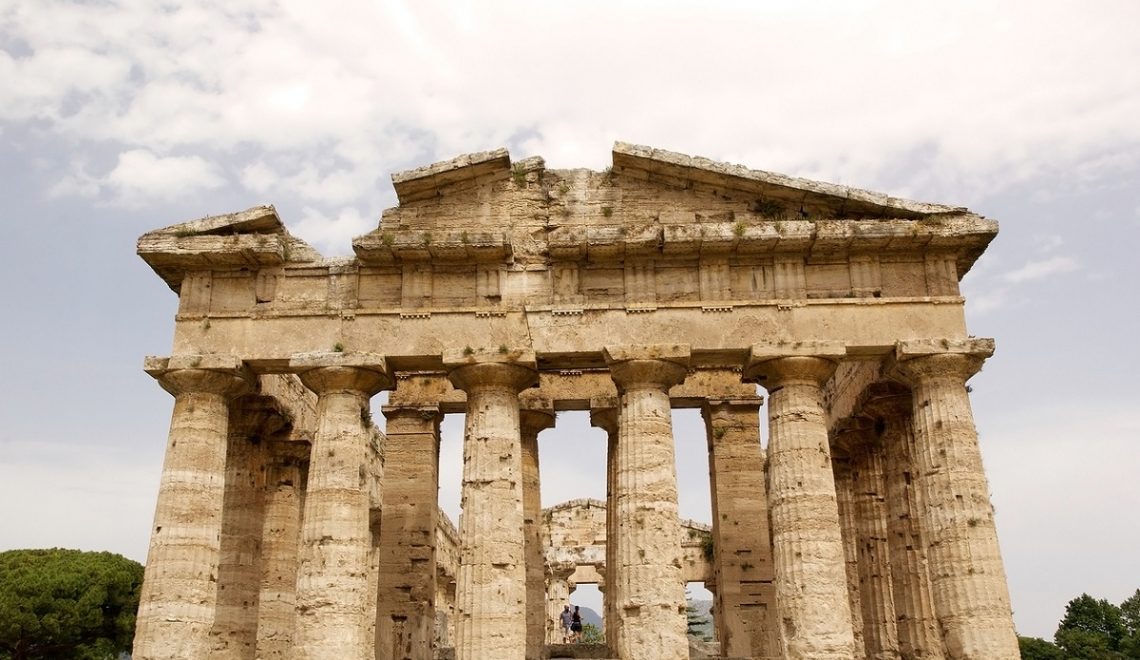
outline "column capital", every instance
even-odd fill
[[[837,363],[834,359],[815,356],[798,356],[768,357],[753,361],[751,357],[746,372],[748,377],[757,381],[771,393],[787,385],[808,384],[819,387],[830,378],[836,369]]]
[[[382,406],[381,411],[385,418],[390,421],[400,419],[429,420],[438,418],[441,414],[438,405],[424,404],[396,404]]]
[[[543,430],[551,428],[555,425],[556,413],[550,400],[535,396],[522,396],[520,403],[520,430],[523,437],[535,436]]]
[[[393,385],[393,380],[388,369],[385,358],[381,355],[364,352],[325,352],[299,354],[292,356],[289,362],[290,369],[297,374],[305,386],[319,395],[340,392],[362,393],[371,396],[384,389],[390,389]]]
[[[603,351],[605,359],[610,368],[611,375],[620,393],[630,390],[641,389],[661,389],[667,392],[672,386],[680,384],[687,376],[691,352],[689,345],[643,345],[639,346],[606,346]]]
[[[616,433],[618,430],[619,402],[616,397],[597,397],[590,400],[590,421],[592,426],[600,428],[608,433]]]
[[[169,357],[148,356],[144,363],[144,371],[156,379],[164,390],[175,396],[188,393],[216,394],[231,399],[251,391],[256,387],[257,379],[243,364],[241,359],[230,355],[178,355]]]
[[[898,342],[888,370],[902,381],[912,385],[920,381],[932,378],[956,378],[964,382],[980,370],[983,362],[994,353],[994,340],[985,338],[907,340]]]
[[[504,345],[497,349],[477,348],[467,347],[445,351],[442,356],[443,365],[448,371],[448,378],[455,387],[469,393],[473,389],[483,387],[504,387],[512,390],[516,394],[537,384],[538,380],[535,353],[528,349],[510,349]]]
[[[275,397],[255,394],[246,394],[237,399],[235,405],[236,415],[231,414],[229,433],[231,437],[251,438],[255,436],[266,439],[292,429],[292,415]]]

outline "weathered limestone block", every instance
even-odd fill
[[[465,350],[444,355],[444,363],[451,369],[449,377],[467,396],[462,497],[463,514],[460,523],[461,554],[457,587],[456,659],[461,660],[524,660],[526,647],[526,570],[521,437],[518,392],[538,382],[532,355]]]
[[[899,656],[887,529],[887,509],[881,448],[875,438],[871,421],[863,418],[850,418],[840,422],[836,443],[847,447],[852,459],[853,502],[855,511],[859,583],[865,653],[868,660],[897,660]]]
[[[617,613],[619,623],[618,656],[624,660],[650,658],[683,660],[688,657],[686,630],[684,585],[681,567],[680,533],[677,512],[677,486],[668,388],[685,380],[690,348],[657,346],[628,349],[609,347],[604,352],[619,393],[619,438],[615,457],[617,521],[622,538],[616,559]]]
[[[836,369],[833,361],[806,354],[770,358],[772,346],[754,347],[747,375],[761,378],[769,393],[769,494],[778,604],[781,620],[781,634],[786,659],[850,659],[855,651],[848,597],[844,554],[828,438],[820,387]],[[828,354],[838,352],[834,346],[801,346],[803,353]]]
[[[242,369],[240,360],[227,356],[179,356],[166,359],[148,359],[147,370],[175,400],[136,625],[133,656],[142,660],[207,657],[211,651],[210,635],[215,619],[230,400],[250,388],[253,379]]]
[[[372,534],[370,526],[372,456],[370,450],[372,430],[369,402],[372,395],[391,385],[383,357],[367,354],[334,353],[303,355],[290,361],[305,385],[317,394],[318,425],[312,448],[302,526],[301,559],[297,585],[296,657],[304,660],[365,658],[372,654],[373,639],[364,614],[373,609],[369,584],[372,558]]]
[[[435,539],[437,522],[439,426],[442,416],[436,406],[390,406],[384,406],[383,412],[387,420],[383,496],[381,515],[375,651],[377,660],[432,660],[435,632],[436,563]]]
[[[774,577],[768,521],[767,500],[764,485],[765,458],[760,443],[759,411],[763,398],[755,397],[751,399],[730,399],[710,400],[704,410],[710,456],[710,485],[712,490],[713,538],[716,590],[715,607],[718,638],[722,655],[734,657],[774,658],[779,656]]]
[[[539,461],[538,436],[541,431],[553,427],[555,422],[555,414],[548,400],[541,400],[536,397],[527,397],[520,412],[520,420],[524,522],[525,528],[526,596],[526,660],[538,660],[542,658],[546,639],[545,566],[542,537],[542,516]]]
[[[877,396],[863,405],[862,412],[875,417],[882,432],[885,478],[888,497],[888,533],[892,580],[895,600],[900,655],[903,660],[930,659],[942,660],[944,654],[932,597],[924,540],[919,524],[920,514],[924,509],[918,497],[914,459],[911,398],[908,391]]]
[[[979,369],[985,357],[993,353],[992,340],[970,340],[960,344],[946,340],[946,352],[930,352],[929,347],[900,344],[897,352],[898,370],[912,385],[914,428],[918,482],[925,508],[922,528],[926,534],[934,603],[947,653],[953,660],[995,660],[1016,659],[1019,655],[1006,582],[977,437],[965,382]]]
[[[215,623],[212,632],[214,643],[212,657],[219,658],[251,660],[255,657],[263,554],[261,546],[264,510],[266,447],[271,437],[288,430],[288,420],[270,397],[253,395],[240,398],[232,405],[226,463],[226,476]]]
[[[267,447],[266,486],[261,547],[262,551],[260,591],[258,612],[256,657],[260,660],[289,660],[293,658],[293,644],[296,625],[296,590],[303,505],[311,443],[303,441],[270,440]]]
[[[846,451],[837,446],[833,453],[833,471],[836,488],[837,505],[843,541],[848,602],[851,613],[854,645],[853,659],[858,660],[865,660],[866,654],[863,632],[864,626],[862,613],[863,609],[859,585],[859,571],[857,529],[857,521],[854,502],[854,477],[851,460]]]

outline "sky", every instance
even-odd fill
[[[172,401],[141,369],[143,356],[170,354],[176,297],[134,253],[136,238],[147,230],[271,202],[292,231],[328,256],[350,254],[352,237],[376,228],[381,210],[396,205],[389,174],[469,152],[506,146],[515,160],[541,154],[551,168],[606,167],[615,139],[932,202],[960,205],[1000,221],[1001,233],[963,282],[970,333],[997,339],[997,353],[972,382],[972,396],[1019,633],[1050,638],[1068,600],[1084,592],[1119,603],[1140,586],[1140,415],[1139,369],[1140,195],[1140,4],[1130,0],[1097,2],[637,2],[631,1],[365,2],[117,0],[0,0],[0,345],[5,347],[0,385],[0,549],[57,546],[113,551],[144,561]],[[604,436],[582,414],[567,414],[540,437],[544,507],[578,496],[604,498]],[[707,459],[698,417],[675,414],[682,517],[709,521]],[[443,444],[441,506],[457,516],[461,418],[448,417]]]

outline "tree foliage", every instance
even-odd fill
[[[43,550],[15,550],[0,553],[0,660],[107,660],[129,650],[133,636],[143,572],[143,565],[116,554],[59,549]]]
[[[1066,660],[1064,653],[1054,644],[1039,638],[1018,636],[1021,660]]]
[[[583,627],[581,637],[581,642],[589,644],[600,644],[606,642],[602,631],[595,623],[583,623]]]

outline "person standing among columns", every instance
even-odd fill
[[[901,342],[896,346],[894,369],[911,387],[916,470],[919,492],[924,505],[922,528],[926,538],[934,604],[948,658],[955,660],[1017,660],[1019,652],[1003,565],[966,383],[993,352],[993,339],[967,339]]]
[[[669,389],[686,379],[690,354],[689,346],[606,347],[604,353],[619,394],[618,440],[615,457],[617,528],[622,536],[616,559],[617,614],[620,626],[618,656],[623,660],[687,660],[689,652],[686,630],[684,581],[681,570],[680,528],[678,519],[676,469]]]
[[[371,610],[369,582],[372,545],[368,480],[371,472],[370,444],[372,436],[370,400],[374,394],[393,385],[384,358],[375,354],[338,352],[297,355],[289,363],[304,385],[317,394],[317,427],[312,446],[303,516],[297,588],[296,656],[302,660],[343,660],[368,656],[374,642],[363,614]]]
[[[442,358],[453,384],[466,393],[467,403],[460,531],[460,563],[457,582],[456,660],[525,660],[526,644],[526,571],[522,460],[519,392],[538,383],[533,351],[511,351],[503,347],[498,350],[465,349],[446,352]]]
[[[230,401],[255,387],[255,379],[235,356],[208,355],[147,358],[145,369],[175,400],[136,624],[133,657],[143,660],[176,660],[209,656],[211,649],[210,633],[215,621]]]
[[[781,620],[780,629],[785,655],[789,660],[847,660],[854,655],[854,640],[835,487],[821,386],[833,374],[837,361],[845,352],[843,345],[819,342],[799,342],[795,345],[779,344],[753,346],[745,375],[769,389],[769,443],[768,447],[769,497],[778,606]]]

